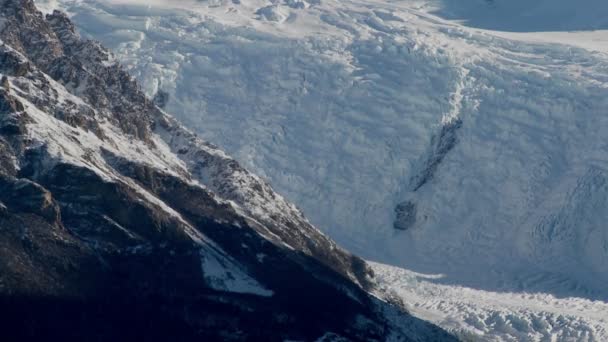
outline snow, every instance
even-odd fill
[[[573,297],[559,298],[548,294],[520,292],[490,292],[477,289],[457,286],[448,286],[437,282],[443,275],[426,275],[386,265],[374,263],[372,265],[381,285],[388,291],[395,293],[406,303],[407,309],[415,316],[435,323],[446,329],[456,332],[464,336],[475,337],[479,340],[488,341],[604,341],[608,338],[608,303]]]
[[[31,120],[27,125],[27,130],[31,144],[30,148],[44,147],[49,156],[42,160],[42,165],[35,171],[42,173],[51,169],[58,163],[67,163],[89,169],[108,182],[121,182],[127,185],[149,204],[162,211],[181,222],[185,232],[200,249],[202,271],[207,284],[216,290],[252,294],[262,296],[272,296],[273,292],[265,288],[249,275],[239,263],[233,259],[218,246],[195,229],[176,211],[155,195],[144,188],[130,178],[123,177],[110,166],[102,154],[104,149],[120,157],[147,165],[178,177],[186,173],[185,164],[171,152],[170,148],[157,134],[152,137],[153,147],[138,140],[130,138],[110,123],[101,119],[102,115],[92,110],[85,102],[71,94],[61,84],[47,79],[53,91],[40,92],[36,84],[25,79],[9,77],[11,84],[11,95],[16,97],[25,106],[25,112]],[[77,127],[73,127],[43,111],[31,102],[31,98],[58,106],[63,106],[67,103],[76,104],[84,113],[93,112],[102,123],[101,128],[105,137],[103,141],[93,133]],[[107,221],[130,236],[128,231],[109,217],[103,216]],[[143,245],[130,249],[131,254],[147,247]],[[262,263],[264,255],[259,255],[258,260]],[[28,88],[27,92],[19,87],[24,85]],[[55,97],[50,99],[44,96]]]
[[[489,322],[477,331],[497,339],[520,338],[519,329],[511,334],[501,320],[515,312],[523,321],[564,327],[557,332],[533,328],[529,339],[572,340],[571,331],[594,331],[593,339],[601,341],[606,332],[581,310],[570,311],[571,318],[561,321],[559,307],[589,300],[608,301],[608,238],[607,223],[608,133],[608,46],[607,5],[599,0],[576,1],[414,1],[326,0],[301,9],[286,2],[270,3],[256,0],[196,2],[189,1],[63,0],[58,4],[68,11],[84,34],[103,41],[141,82],[150,97],[162,90],[170,94],[166,109],[207,140],[213,141],[303,209],[310,221],[351,250],[368,258],[426,274],[444,274],[431,284],[441,290],[415,299],[430,305],[438,320],[454,316],[458,327],[473,327],[458,314],[459,303],[441,310],[432,306],[442,296],[469,290],[481,299],[468,302],[473,316]],[[395,206],[406,201],[415,204],[415,224],[406,231],[393,230]],[[254,198],[244,214],[281,212],[286,206],[260,208],[265,199]],[[532,308],[520,315],[527,302],[517,296],[533,292],[534,301],[556,303]],[[515,302],[516,307],[500,311],[491,303],[499,298]],[[234,174],[232,179],[252,181],[246,174]],[[600,301],[594,312],[608,316]]]
[[[48,14],[52,13],[55,9],[61,9],[60,4],[58,1],[54,0],[46,0],[42,1],[36,1],[36,5],[39,10],[44,14]]]
[[[604,29],[608,28],[608,22],[605,15],[608,11],[608,2],[601,0],[579,0],[575,1],[561,0],[491,0],[487,1],[471,0],[439,0],[424,3],[425,6],[437,15],[447,19],[457,20],[468,26],[490,29],[497,31],[525,32],[576,31]]]
[[[242,271],[235,262],[225,256],[219,256],[210,249],[205,250],[201,250],[202,267],[205,279],[214,288],[220,290],[226,290],[232,292],[253,294],[268,297],[273,295],[272,291],[266,289],[255,280]]]

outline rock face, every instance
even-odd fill
[[[369,294],[374,291],[373,273],[364,261],[342,249],[307,222],[299,210],[217,148],[205,142],[176,122],[141,92],[138,85],[100,44],[80,39],[68,18],[58,11],[43,18],[31,0],[0,0],[0,239],[0,300],[4,318],[0,322],[4,334],[19,339],[122,340],[128,339],[215,340],[378,340],[452,340],[450,335]]]
[[[409,201],[406,201],[396,206],[395,211],[396,218],[394,224],[394,228],[401,230],[406,230],[412,227],[416,222],[416,204]]]

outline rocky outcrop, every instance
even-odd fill
[[[462,121],[459,117],[449,122],[442,124],[441,130],[439,134],[433,137],[431,144],[431,150],[428,155],[421,171],[416,174],[411,180],[411,187],[413,192],[417,191],[427,183],[432,180],[439,166],[448,153],[454,148],[457,142],[457,132],[462,126]]]
[[[416,221],[416,204],[410,201],[406,201],[397,205],[395,209],[395,215],[396,217],[394,223],[394,228],[400,230],[407,230],[415,225]]]
[[[439,167],[444,159],[448,154],[456,145],[458,141],[457,133],[462,126],[462,121],[459,117],[442,124],[440,133],[432,137],[430,150],[424,160],[421,168],[410,180],[409,188],[411,193],[415,193],[428,183],[432,181]],[[397,205],[394,210],[395,216],[393,227],[398,230],[407,230],[415,226],[417,219],[417,205],[415,200],[410,199],[402,202]]]
[[[38,184],[26,179],[15,179],[0,177],[0,199],[8,205],[10,210],[20,212],[36,214],[46,220],[51,224],[57,224],[61,222],[60,211],[59,206],[50,192]]]

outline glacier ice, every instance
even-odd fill
[[[495,26],[486,25],[482,16],[496,15],[495,6],[508,6],[497,0],[489,7],[471,7],[480,1],[457,1],[351,2],[323,1],[301,8],[278,2],[274,6],[280,20],[258,20],[268,2],[253,0],[205,2],[144,3],[140,1],[62,0],[54,4],[69,12],[84,34],[104,42],[142,83],[148,95],[167,94],[166,108],[203,137],[221,146],[251,170],[269,180],[276,189],[301,207],[312,222],[346,247],[371,259],[424,273],[445,275],[431,282],[497,292],[543,292],[561,298],[608,299],[608,230],[607,223],[608,131],[608,64],[606,31],[533,33],[529,31],[607,28],[600,20],[608,8],[590,0],[560,27],[549,19],[533,28],[535,16],[545,15],[549,1],[511,2],[509,9],[528,21],[497,21]],[[406,209],[407,230],[395,230],[396,208]],[[561,0],[552,10],[567,14],[571,5]],[[444,19],[465,19],[464,25]],[[527,31],[516,33],[486,30]]]

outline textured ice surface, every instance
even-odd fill
[[[607,31],[563,32],[568,29],[605,28],[599,19],[606,17],[606,5],[570,9],[571,2],[553,2],[552,12],[542,12],[550,2],[506,2],[466,1],[456,8],[456,1],[435,2],[323,1],[301,7],[285,2],[275,2],[280,21],[266,20],[259,15],[269,3],[255,0],[199,2],[87,1],[62,0],[58,4],[69,12],[83,32],[111,47],[152,96],[161,90],[169,94],[166,108],[208,140],[218,144],[302,208],[311,221],[347,247],[364,256],[427,274],[444,274],[438,283],[496,292],[544,292],[559,298],[579,297],[606,300],[608,277],[608,114]],[[404,230],[394,230],[396,210],[402,203],[413,203],[415,215]],[[489,27],[479,21],[486,15],[501,27]],[[467,26],[442,19],[463,19],[468,16]],[[555,10],[569,15],[552,22]],[[507,12],[495,11],[502,6],[510,6]],[[505,30],[501,33],[477,28]],[[571,26],[556,27],[557,21]],[[537,29],[526,24],[545,25]]]
[[[536,293],[492,292],[456,286],[446,286],[436,282],[442,275],[425,275],[381,264],[372,264],[382,286],[388,291],[401,298],[412,313],[427,320],[431,321],[470,340],[489,341],[605,341],[608,337],[608,303],[578,298],[557,298],[551,295]]]

